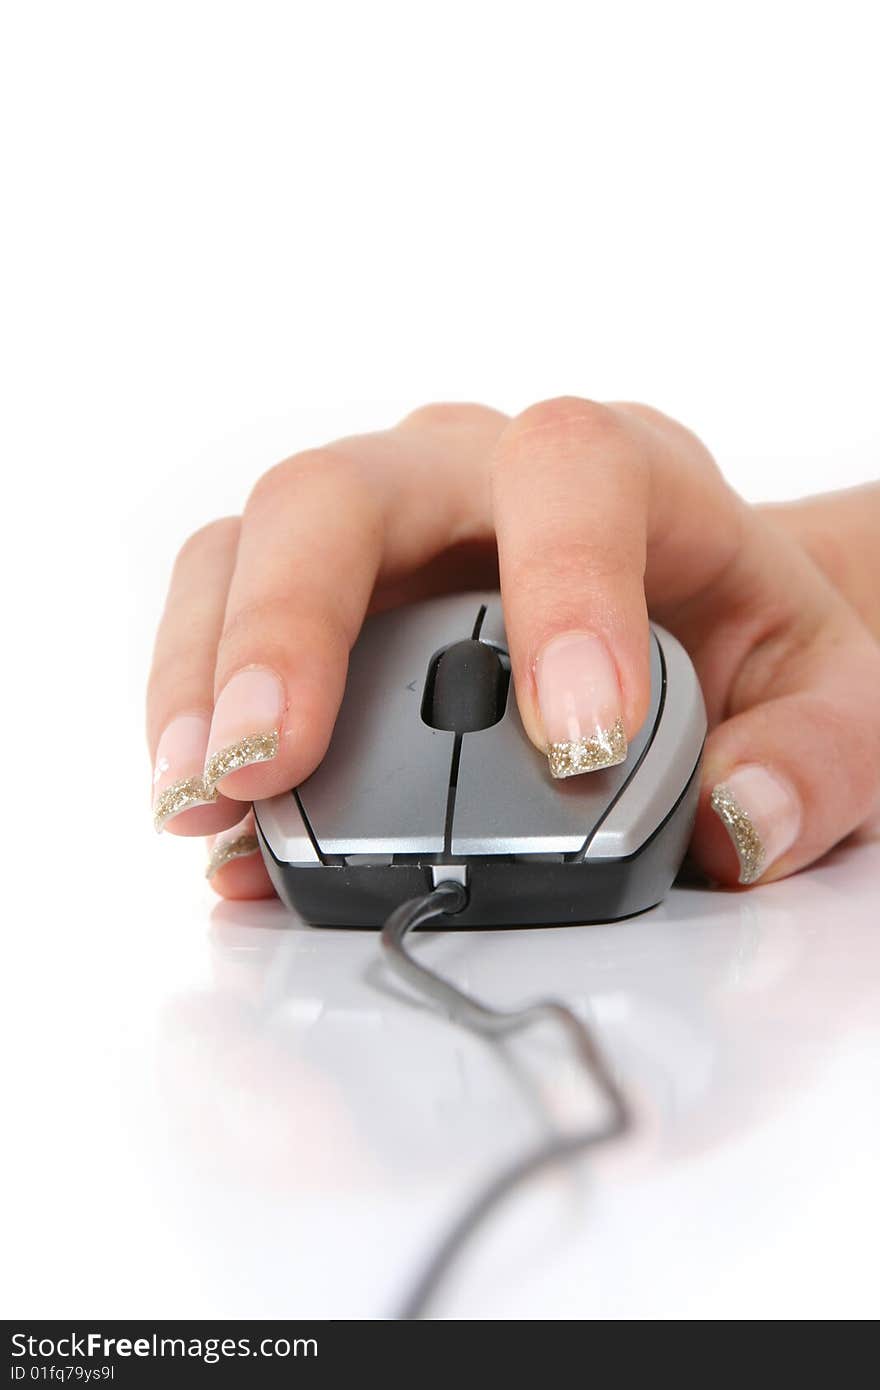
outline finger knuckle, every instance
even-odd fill
[[[273,509],[286,500],[293,490],[300,491],[317,483],[322,484],[330,482],[353,486],[361,475],[355,451],[343,441],[303,451],[291,456],[272,466],[258,479],[249,496],[246,511],[250,512],[266,507]]]
[[[291,612],[291,598],[289,594],[268,593],[253,596],[238,604],[227,613],[217,646],[216,663],[216,675],[221,685],[236,670],[252,665],[264,665],[274,669],[283,669],[289,637]]]
[[[184,567],[193,562],[201,564],[212,551],[219,549],[224,550],[236,544],[240,530],[240,517],[230,516],[211,521],[198,529],[188,537],[179,550],[176,559],[176,567]]]
[[[400,428],[410,428],[434,431],[449,431],[480,427],[506,419],[500,412],[481,404],[469,402],[435,402],[423,405],[406,415],[400,423]]]
[[[254,595],[236,606],[226,617],[218,645],[217,670],[233,669],[243,663],[258,662],[271,665],[274,659],[283,666],[289,654],[292,610],[296,616],[297,644],[306,646],[318,641],[347,649],[353,638],[342,599],[336,600],[334,595],[319,585],[310,586],[304,581],[297,588],[295,599],[288,589],[276,589]]]
[[[621,607],[633,602],[641,592],[640,568],[634,555],[614,541],[582,540],[567,533],[549,533],[542,537],[541,544],[509,558],[505,573],[506,583],[521,596],[527,593],[534,611],[546,611],[558,619],[561,605],[583,618],[583,614],[600,603],[607,607],[612,593]]]
[[[247,513],[266,506],[274,508],[287,493],[304,479],[320,473],[324,465],[324,450],[312,449],[291,456],[272,466],[261,475],[251,490],[245,509]]]
[[[845,780],[849,805],[866,813],[876,801],[880,786],[880,719],[854,721],[850,711],[841,707],[840,701],[833,696],[819,694],[805,700],[805,707],[811,712],[813,727],[818,731],[825,749],[836,749],[839,773]]]
[[[579,436],[618,433],[624,428],[624,422],[619,411],[613,406],[590,399],[566,395],[548,399],[531,405],[514,420],[513,425],[515,432],[522,434],[537,432],[565,435],[574,432]]]
[[[226,614],[218,645],[218,652],[239,645],[243,633],[262,641],[264,634],[284,631],[284,625],[290,611],[290,595],[269,593],[250,597],[246,601],[238,603]]]
[[[616,407],[578,397],[563,396],[540,402],[529,407],[511,421],[501,436],[493,461],[494,469],[504,469],[518,461],[526,450],[531,458],[536,452],[559,456],[570,455],[572,451],[589,450],[594,457],[603,451],[619,468],[636,459],[636,451],[632,446],[632,430],[625,417]]]

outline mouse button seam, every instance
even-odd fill
[[[291,794],[296,802],[302,818],[305,830],[322,865],[326,865],[327,859],[321,847],[303,803],[298,788],[291,788]]]
[[[478,609],[471,633],[471,640],[479,640],[481,631],[485,620],[488,609],[488,605],[484,601]]]

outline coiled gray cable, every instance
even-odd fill
[[[577,1055],[590,1080],[598,1084],[609,1105],[609,1121],[601,1128],[553,1136],[497,1174],[467,1207],[442,1240],[396,1316],[405,1320],[420,1318],[455,1257],[478,1226],[516,1186],[544,1168],[576,1156],[623,1133],[631,1122],[627,1103],[600,1050],[583,1021],[563,1003],[548,999],[514,1010],[499,1010],[480,1002],[422,964],[409,953],[404,944],[407,933],[439,917],[461,911],[468,902],[467,890],[458,882],[440,882],[430,893],[402,904],[387,919],[380,938],[389,966],[404,980],[431,999],[443,1005],[453,1019],[491,1038],[503,1037],[545,1020],[556,1020],[569,1034]]]

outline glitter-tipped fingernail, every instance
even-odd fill
[[[560,779],[613,766],[626,760],[628,744],[622,721],[621,694],[614,661],[603,640],[593,633],[575,632],[553,638],[542,650],[535,664],[535,676],[539,706],[547,743],[547,755],[552,776]]]
[[[240,671],[231,677],[218,696],[211,725],[204,769],[205,785],[212,790],[226,777],[244,767],[271,760],[277,755],[279,744],[279,730],[285,706],[284,686],[276,673],[266,668],[253,667]]]
[[[232,860],[253,855],[259,853],[259,844],[256,834],[253,813],[249,812],[246,818],[236,826],[210,839],[208,843],[209,856],[205,872],[206,878],[210,880],[219,870]]]
[[[800,830],[801,818],[800,802],[793,788],[774,772],[760,764],[744,764],[732,771],[724,781],[716,785],[711,793],[710,804],[728,831],[739,861],[739,882],[745,885],[755,883],[794,843]]]
[[[216,793],[206,787],[203,776],[204,759],[209,735],[210,717],[205,714],[184,714],[173,718],[163,732],[158,743],[153,778],[153,792],[152,809],[155,828],[159,832],[174,817],[187,810],[216,801]]]

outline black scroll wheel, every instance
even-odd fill
[[[479,640],[467,639],[455,643],[435,654],[429,667],[422,702],[421,715],[424,722],[434,728],[463,734],[488,728],[497,723],[505,712],[510,676],[510,665],[506,653]]]

